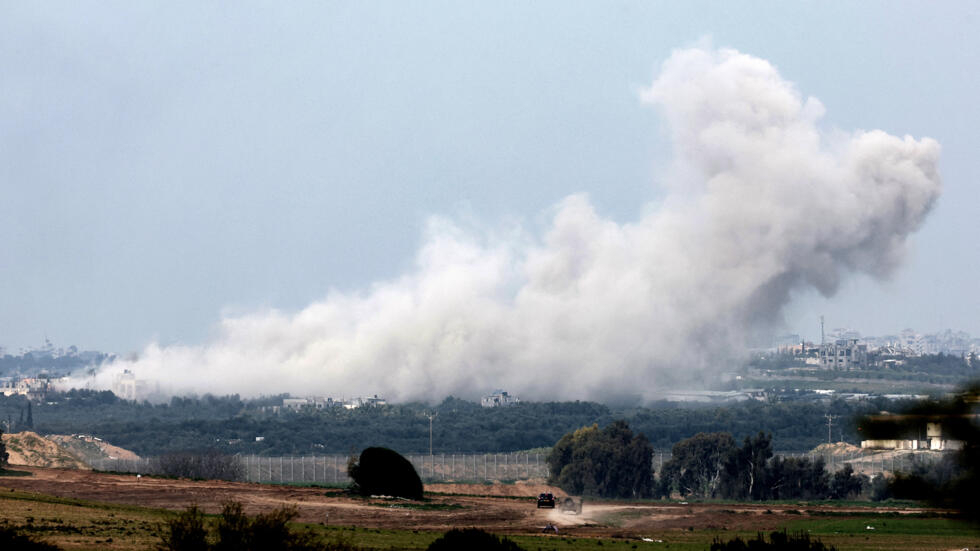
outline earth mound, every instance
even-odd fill
[[[68,450],[64,449],[56,443],[30,431],[18,432],[20,433],[4,434],[2,437],[9,455],[8,463],[12,465],[23,465],[27,466],[72,469],[91,469],[80,458]]]
[[[99,438],[87,435],[47,435],[46,438],[56,443],[89,464],[102,460],[139,460],[140,458],[136,453],[110,444]]]
[[[817,447],[813,449],[812,453],[819,454],[839,456],[851,456],[868,453],[868,450],[865,450],[857,446],[843,442],[839,442],[835,443],[826,443],[818,445]]]

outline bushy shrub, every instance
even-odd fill
[[[876,475],[870,484],[870,499],[873,501],[883,501],[894,497],[889,479],[882,475]]]
[[[323,542],[309,530],[297,532],[290,529],[288,523],[299,514],[295,508],[286,507],[252,517],[245,516],[241,503],[232,502],[226,504],[210,532],[207,528],[203,512],[194,505],[168,522],[167,528],[164,532],[162,550],[169,551],[264,551],[268,550],[287,551],[354,551],[354,547],[345,541]]]
[[[349,462],[348,473],[353,481],[352,490],[362,495],[387,495],[419,500],[423,499],[423,486],[421,480],[414,467],[408,460],[393,450],[379,447],[369,447],[362,451],[358,460]]]
[[[832,475],[830,479],[831,499],[847,499],[862,493],[869,484],[869,479],[866,475],[854,473],[853,468],[850,464],[846,464],[843,468]]]
[[[775,531],[770,534],[768,542],[763,534],[757,534],[756,538],[744,541],[738,536],[731,540],[724,542],[716,538],[710,547],[710,551],[837,551],[835,546],[827,546],[818,540],[811,540],[809,534],[802,532],[788,536],[785,530],[781,532]]]
[[[167,523],[167,528],[162,535],[163,543],[161,549],[172,551],[207,551],[209,547],[207,540],[207,531],[205,527],[203,512],[195,505],[188,508]]]
[[[524,551],[517,544],[506,538],[500,538],[495,535],[476,528],[451,530],[428,546],[427,551],[456,551],[460,550],[483,551]]]
[[[20,533],[15,527],[4,525],[0,525],[0,549],[6,550],[41,551],[59,551],[61,548],[45,542],[37,540],[28,535]]]

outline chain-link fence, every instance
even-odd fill
[[[531,453],[500,453],[496,454],[405,454],[406,458],[411,462],[424,482],[476,482],[511,481],[548,478],[548,471],[545,454]],[[246,482],[347,484],[351,481],[347,475],[348,455],[324,455],[267,457],[251,455],[238,456]],[[96,470],[137,473],[157,474],[159,462],[151,458],[135,460],[98,460],[92,465]]]
[[[945,454],[944,452],[928,451],[893,450],[869,450],[862,449],[843,452],[795,452],[781,451],[773,454],[780,457],[808,458],[812,461],[823,458],[827,472],[834,473],[842,469],[850,464],[855,473],[864,474],[870,476],[900,472],[909,472],[918,465],[929,464],[939,461]]]
[[[549,473],[545,454],[533,453],[482,454],[405,454],[424,482],[473,482],[512,481],[547,478]],[[252,482],[346,484],[350,482],[347,472],[348,455],[322,455],[270,457],[251,455],[238,456],[244,476],[243,480]],[[938,452],[897,450],[883,451],[854,450],[843,453],[778,451],[775,455],[784,458],[807,458],[813,461],[822,458],[829,473],[835,473],[849,463],[855,472],[872,476],[880,474],[908,471],[920,464],[938,461],[944,455]],[[159,461],[154,458],[143,458],[136,460],[107,459],[95,461],[91,466],[97,470],[135,473],[159,474]],[[658,474],[672,455],[668,452],[655,452],[652,459],[652,468]]]

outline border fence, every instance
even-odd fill
[[[449,454],[405,454],[425,483],[445,482],[474,483],[546,479],[549,474],[545,453],[453,453]],[[239,455],[244,481],[270,483],[348,484],[347,465],[349,456],[344,454],[276,456]],[[827,453],[778,451],[773,454],[783,458],[807,458],[813,461],[822,458],[828,472],[835,473],[849,463],[855,472],[871,476],[910,470],[917,465],[928,464],[939,460],[942,456],[940,452],[878,451],[859,450],[846,453]],[[94,461],[91,466],[97,470],[134,473],[160,474],[158,458],[142,458],[137,460],[107,459]],[[655,452],[652,459],[652,467],[658,474],[672,455],[668,452]]]
[[[467,454],[405,454],[424,482],[472,482],[511,481],[548,478],[548,470],[545,454],[535,453],[473,453]],[[244,476],[243,480],[250,482],[346,484],[351,482],[347,474],[348,455],[340,454],[329,455],[277,456],[238,455]],[[98,470],[134,473],[159,474],[159,462],[154,458],[142,458],[137,460],[105,459],[93,462],[92,467]]]

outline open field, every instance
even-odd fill
[[[24,526],[45,539],[69,549],[152,549],[170,512],[195,503],[209,513],[217,513],[226,501],[240,501],[249,515],[289,505],[298,507],[299,520],[330,538],[342,537],[361,547],[376,549],[423,549],[445,530],[455,527],[477,527],[510,537],[528,550],[631,549],[635,548],[706,549],[715,537],[751,536],[758,532],[778,529],[805,530],[843,549],[949,549],[980,548],[980,532],[945,517],[944,512],[902,505],[874,507],[862,504],[618,502],[587,502],[582,515],[567,515],[555,510],[536,509],[533,496],[549,488],[543,484],[451,485],[428,485],[429,499],[425,503],[350,497],[334,489],[211,481],[174,480],[56,469],[25,468],[32,476],[0,478],[0,516],[11,523]],[[542,527],[550,521],[559,527],[560,535],[542,535]]]

